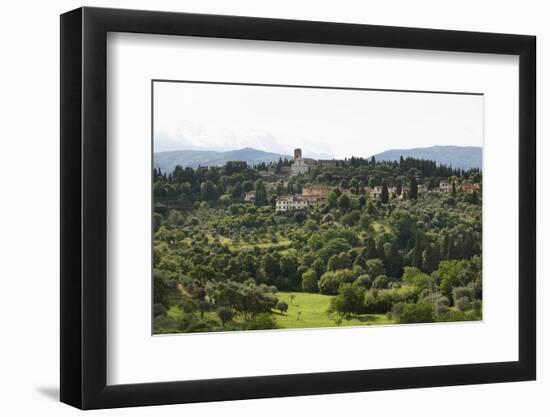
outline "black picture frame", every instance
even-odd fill
[[[61,18],[61,339],[61,401],[82,409],[89,409],[306,395],[533,380],[536,376],[536,134],[535,126],[536,88],[536,38],[531,36],[273,19],[84,7],[64,14]],[[106,266],[107,220],[107,180],[106,41],[108,32],[122,32],[295,42],[515,55],[519,56],[519,294],[519,361],[506,362],[264,376],[107,386],[107,304]]]

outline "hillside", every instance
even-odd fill
[[[469,169],[470,168],[481,168],[482,162],[482,147],[460,146],[434,146],[432,147],[405,149],[396,149],[390,150],[374,155],[377,161],[390,161],[399,160],[402,155],[404,158],[411,157],[421,159],[435,160],[439,164],[452,165],[453,168]]]
[[[289,155],[286,155],[258,150],[251,148],[245,148],[236,150],[223,152],[211,151],[188,150],[159,152],[154,154],[154,167],[159,168],[164,172],[170,172],[178,165],[195,168],[199,166],[223,166],[229,161],[245,161],[250,165],[254,165],[263,162],[275,162],[282,158],[293,158]]]

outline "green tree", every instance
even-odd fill
[[[330,208],[336,208],[338,204],[338,196],[336,192],[335,191],[331,191],[328,196],[327,199],[327,203]]]
[[[397,278],[402,275],[403,267],[403,260],[401,255],[398,250],[396,241],[390,244],[390,250],[385,260],[385,266],[387,273],[390,277]]]
[[[241,198],[243,193],[243,188],[241,183],[239,182],[237,182],[234,186],[232,192],[232,197],[235,198]]]
[[[279,267],[282,275],[290,280],[292,286],[296,287],[300,285],[298,271],[299,264],[296,255],[291,253],[282,256],[279,262]]]
[[[439,262],[438,270],[434,272],[439,278],[440,282],[439,287],[442,294],[450,298],[452,295],[452,289],[455,287],[462,287],[467,286],[467,283],[474,282],[477,276],[481,274],[477,269],[466,260],[447,260]]]
[[[268,253],[262,258],[261,263],[261,267],[263,270],[266,277],[272,282],[280,273],[279,260],[272,254]]]
[[[417,268],[421,268],[422,266],[422,261],[423,241],[423,237],[421,233],[417,231],[415,239],[415,244],[414,248],[413,255],[412,265]]]
[[[366,213],[362,213],[359,219],[359,224],[361,228],[365,231],[369,231],[371,228],[371,224],[372,220],[370,216]]]
[[[335,271],[339,269],[347,269],[351,268],[351,260],[348,254],[346,253],[342,253],[338,255],[334,255],[329,258],[327,265],[327,270],[331,271]]]
[[[222,307],[217,310],[217,314],[219,318],[222,323],[222,326],[225,326],[225,324],[233,319],[233,312],[230,308],[224,307]]]
[[[369,259],[366,263],[366,273],[371,277],[377,277],[382,275],[386,275],[386,271],[384,267],[383,261],[379,259]]]
[[[297,224],[301,224],[305,221],[307,216],[306,215],[304,212],[300,211],[297,212],[293,214],[295,215],[293,216],[294,220]]]
[[[341,284],[346,283],[353,283],[357,277],[356,273],[351,270],[339,270],[332,272],[327,272],[321,276],[318,283],[319,289],[322,294],[334,295],[338,293],[338,290]]]
[[[389,218],[389,222],[392,227],[397,235],[397,241],[400,247],[406,247],[408,244],[414,237],[416,233],[416,223],[411,213],[402,209],[398,209],[393,211]]]
[[[426,301],[422,301],[416,304],[406,304],[403,308],[399,317],[398,322],[403,324],[410,323],[428,323],[434,321],[433,312],[433,308],[432,304]]]
[[[421,271],[415,267],[404,267],[403,282],[407,285],[416,288],[416,292],[419,293],[425,290],[432,291],[433,284],[433,280],[431,276]]]
[[[410,186],[409,195],[409,199],[414,200],[416,200],[418,196],[418,186],[417,181],[415,176],[412,176],[410,180],[409,188]]]
[[[255,202],[256,206],[263,206],[268,204],[266,187],[263,181],[264,180],[258,179],[255,184]]]
[[[428,244],[424,250],[422,254],[422,269],[429,274],[430,274],[437,269],[440,259],[440,250],[439,246],[436,241],[436,243]]]
[[[389,200],[389,195],[388,191],[387,184],[385,181],[382,186],[381,195],[381,201],[383,204],[387,204]]]
[[[179,210],[170,210],[169,214],[167,219],[169,223],[173,225],[180,226],[184,224],[185,220],[185,219]]]
[[[350,318],[354,314],[359,314],[363,312],[364,306],[363,300],[364,298],[364,290],[360,287],[350,284],[342,284],[339,289],[339,294],[331,300],[331,305],[334,310],[344,315],[345,317]]]
[[[318,284],[318,276],[317,272],[313,269],[308,270],[302,274],[302,282],[301,284],[304,291],[313,293],[318,292],[319,289]]]
[[[359,220],[361,215],[359,211],[355,210],[345,215],[342,218],[342,223],[347,226],[351,227],[356,225]]]
[[[246,181],[244,181],[242,185],[243,187],[243,192],[248,192],[253,190],[254,188],[254,184],[252,181],[248,180]]]
[[[277,310],[282,314],[280,315],[284,315],[284,313],[288,310],[288,306],[289,307],[287,303],[283,301],[278,301],[275,307],[276,311]]]
[[[351,249],[351,245],[343,238],[334,238],[325,243],[321,249],[316,253],[320,258],[326,262],[327,262],[330,257],[334,255],[339,254],[343,252],[346,252]]]
[[[275,318],[271,314],[267,313],[261,313],[252,317],[245,325],[245,330],[260,330],[277,329],[277,324]]]
[[[213,200],[217,198],[217,194],[215,184],[210,180],[207,181],[202,183],[201,184],[200,188],[201,198],[204,200],[209,200],[207,201]]]
[[[374,280],[372,283],[372,288],[375,289],[385,289],[388,287],[389,281],[386,275],[378,275]]]
[[[342,194],[338,199],[338,206],[341,210],[345,211],[349,209],[350,205],[350,200],[347,194]]]
[[[370,237],[366,239],[365,244],[364,256],[368,259],[371,259],[376,258],[376,245],[375,240],[371,237]]]

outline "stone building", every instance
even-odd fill
[[[338,165],[338,161],[333,159],[331,160],[317,160],[310,158],[302,158],[302,149],[298,148],[294,150],[294,161],[291,166],[291,175],[296,176],[305,174],[309,172],[309,170],[318,166],[321,167],[335,167]]]
[[[308,208],[309,204],[308,200],[303,198],[302,196],[294,195],[285,196],[277,197],[276,202],[276,212],[282,212],[300,210],[304,210]]]
[[[478,183],[463,183],[461,187],[463,192],[468,193],[473,193],[474,191],[477,193],[479,193],[481,189],[481,185]]]
[[[294,149],[294,161],[291,166],[291,174],[294,176],[306,174],[312,168],[316,166],[316,160],[309,158],[303,158],[301,149]]]
[[[318,201],[325,200],[328,196],[332,189],[330,186],[316,185],[311,186],[307,186],[303,187],[302,194],[302,198],[312,202],[316,202]]]

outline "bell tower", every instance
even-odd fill
[[[294,150],[294,158],[295,160],[298,159],[302,158],[302,150],[299,148],[298,148]]]

